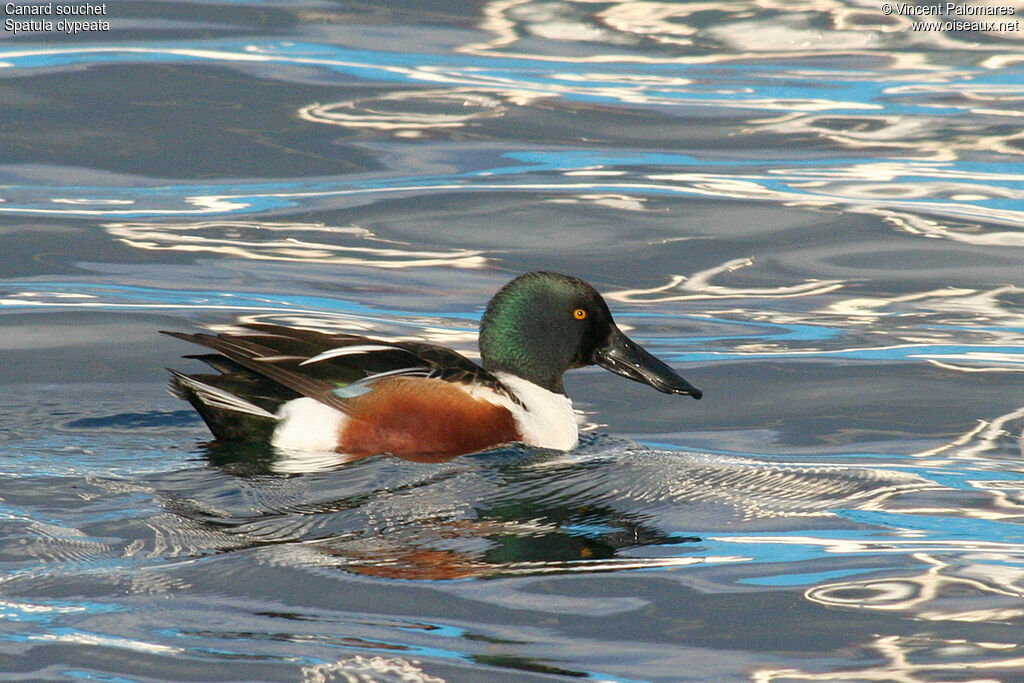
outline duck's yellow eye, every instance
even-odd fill
[[[588,314],[586,310],[581,308],[578,308],[573,311],[574,318],[578,320],[582,320],[586,318]]]

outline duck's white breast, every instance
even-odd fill
[[[471,393],[475,396],[504,407],[512,412],[524,441],[527,445],[560,450],[569,450],[577,446],[579,435],[577,417],[570,400],[566,395],[552,392],[522,378],[508,373],[496,372],[495,376],[517,396],[523,405],[518,404],[502,394],[483,387],[474,387]]]

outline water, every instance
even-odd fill
[[[1024,206],[1024,63],[1021,31],[913,31],[911,17],[856,2],[604,3],[516,0],[478,3],[107,2],[108,31],[0,33],[0,664],[4,680],[229,681],[927,681],[1024,680],[1024,467],[1021,459]],[[580,449],[566,454],[515,448],[428,465],[381,457],[347,464],[216,445],[188,406],[167,394],[165,367],[191,368],[186,345],[156,333],[259,320],[431,340],[474,354],[477,319],[489,295],[518,272],[551,268],[587,278],[605,293],[620,325],[706,392],[701,403],[661,394],[598,369],[571,372],[565,385],[589,426]]]

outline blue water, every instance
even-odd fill
[[[1019,30],[915,31],[911,17],[852,2],[765,3],[559,2],[515,0],[483,3],[169,2],[106,3],[110,29],[76,34],[0,31],[0,629],[0,676],[7,680],[194,681],[544,681],[1023,680],[1024,468],[1022,461],[1024,331],[1024,69]],[[587,430],[579,448],[569,454],[514,447],[431,465],[380,457],[352,462],[216,444],[192,409],[166,392],[166,367],[199,368],[181,357],[195,350],[157,333],[263,321],[432,341],[475,355],[477,324],[487,299],[518,272],[553,268],[588,279],[605,294],[620,326],[706,391],[701,403],[664,395],[595,368],[571,372],[565,382]]]

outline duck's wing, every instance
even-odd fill
[[[388,341],[352,334],[329,334],[311,330],[256,323],[246,327],[257,333],[272,335],[271,339],[280,341],[278,347],[283,354],[292,353],[301,358],[301,372],[322,378],[340,388],[353,384],[368,385],[380,377],[403,374],[426,376],[452,382],[486,386],[502,393],[508,393],[507,389],[497,378],[474,361],[447,347],[417,341]]]
[[[394,376],[412,376],[431,377],[453,382],[486,386],[507,395],[508,391],[500,381],[473,361],[450,349],[436,345],[417,342],[392,342],[349,334],[331,334],[270,324],[250,324],[241,332],[223,334],[163,332],[171,336],[203,346],[217,353],[193,357],[205,362],[221,374],[217,375],[188,376],[177,373],[172,381],[174,389],[181,395],[183,377],[235,395],[269,413],[283,402],[299,396],[307,396],[346,413],[348,399],[370,390],[376,380]],[[195,396],[184,395],[195,406]]]

